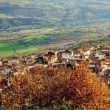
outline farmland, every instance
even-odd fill
[[[9,40],[5,41],[7,40],[3,41],[0,41],[0,57],[5,56],[9,56],[14,54],[25,53],[33,52],[38,50],[38,47],[35,45],[38,44],[39,45],[45,42],[47,42],[48,37],[43,35],[39,36],[28,36],[28,37],[16,40]]]
[[[19,45],[19,43],[17,42],[12,42],[6,41],[8,42],[0,42],[0,57],[1,57],[5,56],[3,57],[12,55],[14,54],[23,53],[29,52],[27,53],[31,52],[39,50],[38,49],[38,48],[33,46],[27,47],[24,45]]]
[[[94,27],[94,26],[87,28],[86,27],[81,29],[67,28],[69,29],[64,28],[58,29],[52,29],[48,28],[40,29],[24,30],[17,32],[8,34],[10,35],[6,37],[3,37],[2,35],[0,42],[0,57],[5,56],[9,56],[14,54],[23,53],[33,52],[40,49],[41,47],[46,48],[51,48],[53,47],[58,48],[62,45],[63,48],[65,44],[68,44],[73,43],[73,44],[78,41],[78,42],[82,42],[94,40],[94,38],[97,39],[107,37],[105,36],[109,35],[109,29],[104,29],[104,27],[102,31],[99,24],[99,27]],[[55,44],[54,46],[51,46],[51,44]],[[56,44],[60,44],[60,46],[59,45],[57,46]],[[103,35],[101,34],[102,32],[103,34]]]

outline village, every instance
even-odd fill
[[[87,63],[89,64],[84,66],[88,66],[89,69],[90,67],[91,72],[101,79],[103,81],[107,84],[109,88],[110,86],[110,46],[96,46],[98,47],[92,46],[84,46],[79,49],[75,50],[63,50],[55,51],[51,50],[43,53],[34,53],[29,55],[25,55],[21,57],[17,57],[13,56],[12,58],[1,58],[0,61],[0,92],[5,88],[10,85],[9,81],[8,80],[9,77],[16,77],[20,75],[23,75],[28,71],[33,68],[37,68],[39,67],[46,68],[50,68],[52,69],[57,68],[62,66],[74,70],[78,65],[79,67],[80,62],[85,61],[89,62]]]

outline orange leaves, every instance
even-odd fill
[[[11,87],[8,91],[3,93],[2,96],[4,102],[5,100],[5,106],[7,106],[11,105],[11,107],[15,106],[17,103],[21,109],[25,104],[25,101],[28,100],[32,103],[30,104],[36,104],[39,106],[49,106],[53,104],[59,104],[63,102],[64,101],[71,102],[71,104],[76,105],[80,105],[86,110],[108,110],[110,107],[110,91],[104,83],[99,80],[96,76],[91,73],[91,72],[87,67],[87,66],[86,62],[84,62],[74,70],[63,68],[52,69],[40,68],[35,68],[30,71],[30,72],[23,76],[20,76],[14,79],[11,79]],[[13,95],[11,97],[9,94],[11,91]],[[11,98],[11,102],[10,100]]]

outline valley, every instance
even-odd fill
[[[96,39],[102,39],[106,37],[106,36],[110,34],[110,18],[109,14],[110,8],[109,6],[110,4],[108,0],[103,0],[99,1],[93,0],[81,0],[59,0],[61,1],[56,0],[50,1],[52,0],[45,0],[47,1],[41,0],[1,0],[0,3],[0,57],[5,56],[9,56],[15,54],[31,52],[38,50],[46,49],[55,48],[55,49],[69,47],[66,45],[71,44],[75,45],[75,43],[79,42],[78,44],[83,42],[90,41]]]

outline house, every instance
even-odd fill
[[[105,78],[109,78],[110,76],[110,63],[108,61],[104,60],[100,62],[100,71],[99,75],[102,76],[107,77]]]
[[[99,70],[98,66],[96,62],[90,61],[89,63],[89,67],[92,71],[94,73],[98,73],[99,71]]]
[[[44,61],[48,63],[48,64],[55,63],[58,61],[57,54],[57,52],[53,51],[48,51],[50,52],[46,52],[46,53],[43,57]]]
[[[80,54],[76,54],[75,53],[74,58],[78,59],[82,59],[84,57]]]
[[[45,55],[52,56],[54,56],[58,53],[54,51],[48,51],[48,53],[47,51]]]
[[[49,56],[48,62],[51,63],[56,63],[58,60],[59,59],[55,56],[51,56],[50,58]]]
[[[73,53],[74,53],[73,57],[77,59],[82,59],[83,57],[83,55],[80,50],[74,50]]]
[[[106,71],[106,70],[110,69],[110,63],[105,63],[107,64],[102,64],[101,67],[102,67],[102,71]]]
[[[67,59],[61,59],[60,63],[63,63],[65,64],[70,61]]]
[[[103,73],[104,73],[104,77],[107,79],[105,81],[108,85],[110,88],[110,69],[105,70]]]
[[[56,63],[58,60],[58,59],[55,55],[49,56],[51,55],[47,56],[49,55],[44,55],[43,57],[46,62],[48,62],[48,64],[52,63]]]
[[[54,63],[51,65],[49,65],[49,67],[54,68],[61,67],[65,67],[65,63]]]
[[[107,68],[104,72],[104,74],[106,78],[110,78],[110,67],[108,70]]]
[[[100,76],[99,76],[103,82],[104,81],[108,86],[109,88],[110,86],[110,69],[106,69],[108,70],[103,71],[101,75],[100,73]]]
[[[35,58],[35,62],[41,64],[45,61],[44,60],[43,56],[37,56],[39,57]]]
[[[97,50],[97,51],[102,53],[106,55],[106,57],[110,58],[110,46],[105,46],[107,47],[102,47],[98,49]]]
[[[97,58],[100,60],[101,60],[106,58],[106,54],[103,53],[99,51],[96,51],[95,56]]]
[[[66,50],[62,51],[59,51],[57,54],[58,58],[61,59],[72,59],[74,54],[72,50]]]
[[[85,51],[90,51],[88,50],[92,51],[95,50],[95,47],[93,46],[84,46],[80,48],[80,51],[84,52]]]
[[[106,58],[110,58],[110,48],[104,48],[100,51],[107,56],[106,57]]]
[[[84,46],[79,49],[84,56],[86,60],[87,59],[90,57],[91,52],[95,50],[95,47],[93,46]]]
[[[90,55],[91,51],[92,50],[85,50],[83,53],[83,54],[86,60],[87,59],[88,59]]]

